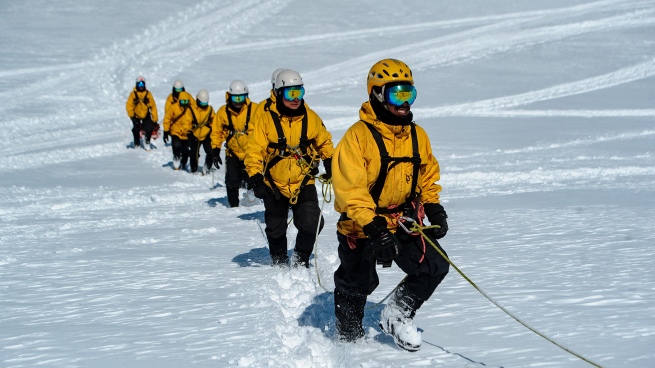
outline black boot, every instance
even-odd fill
[[[230,207],[238,207],[239,205],[239,188],[227,188],[227,196],[228,202]]]
[[[285,266],[288,264],[287,245],[287,239],[285,235],[284,237],[280,238],[272,238],[268,237],[269,249],[270,254],[271,258],[271,265],[276,266]]]
[[[294,250],[294,252],[292,256],[291,265],[291,266],[295,268],[298,267],[302,267],[309,268],[309,259],[311,254],[296,250]]]
[[[364,331],[362,325],[362,321],[364,317],[364,309],[366,302],[366,295],[352,292],[348,292],[337,288],[334,293],[334,299],[336,323],[336,335],[338,340],[346,342],[354,342],[364,336]]]

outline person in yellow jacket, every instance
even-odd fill
[[[143,149],[150,150],[150,140],[154,131],[158,128],[158,114],[155,100],[151,92],[146,89],[146,82],[144,77],[140,76],[136,78],[135,87],[128,97],[126,104],[126,111],[133,124],[132,130],[134,142],[134,149],[140,146],[140,139],[141,129],[145,132]]]
[[[269,97],[261,101],[257,104],[257,108],[254,111],[253,123],[252,127],[270,110],[270,106],[275,105],[276,103],[275,82],[278,74],[285,69],[281,68],[277,68],[272,74],[271,81],[272,88],[271,88]]]
[[[245,171],[245,164],[246,148],[248,140],[248,132],[254,116],[254,112],[258,105],[250,101],[248,97],[248,88],[243,81],[239,80],[232,81],[226,94],[226,104],[219,108],[214,119],[212,130],[212,142],[214,165],[218,169],[222,163],[220,156],[221,146],[225,141],[226,152],[225,184],[227,191],[227,196],[230,207],[239,207],[239,187],[246,187],[245,183],[248,177]]]
[[[194,120],[194,114],[192,108],[196,105],[192,95],[185,91],[180,93],[178,103],[171,106],[164,118],[164,132],[171,137],[171,141],[174,160],[173,161],[173,166],[176,171],[185,168],[190,155],[189,141],[189,136],[192,135],[192,131]]]
[[[174,105],[178,103],[179,99],[179,94],[185,90],[184,85],[182,80],[176,80],[172,87],[172,92],[167,97],[164,108],[165,117],[167,111]],[[164,131],[163,140],[166,145],[169,141],[169,135]]]
[[[317,167],[319,159],[323,160],[326,172],[324,176],[327,180],[331,174],[331,160],[334,150],[331,136],[316,113],[306,107],[303,99],[304,89],[302,78],[296,71],[287,69],[280,72],[276,79],[276,102],[255,126],[248,142],[245,164],[255,196],[263,199],[265,208],[266,235],[273,265],[283,265],[288,262],[287,249],[287,219],[289,206],[292,210],[294,224],[298,230],[291,265],[309,267],[309,259],[312,252],[317,232],[321,230],[324,222],[320,212],[314,178],[318,171]]]
[[[189,137],[189,145],[191,153],[190,162],[190,172],[194,173],[198,171],[200,148],[202,146],[205,153],[205,162],[202,170],[202,174],[206,174],[210,171],[213,159],[212,154],[212,148],[210,135],[215,114],[212,106],[209,105],[209,92],[205,89],[201,89],[196,96],[196,103],[192,108],[193,115],[192,133]]]
[[[407,232],[402,227],[411,228],[411,221],[421,222],[426,214],[431,224],[440,226],[424,230],[431,240],[440,247],[436,240],[445,236],[448,229],[446,212],[440,202],[441,186],[435,183],[441,178],[439,164],[433,154],[430,141],[425,131],[413,122],[411,107],[417,95],[411,70],[404,62],[393,59],[384,59],[372,65],[367,78],[368,101],[363,103],[359,112],[360,120],[348,129],[336,148],[333,163],[333,185],[335,196],[335,210],[341,215],[337,225],[340,265],[334,274],[335,288],[334,296],[337,336],[343,341],[355,341],[364,336],[362,321],[366,299],[378,286],[379,282],[375,263],[390,267],[393,262],[408,275],[395,290],[381,313],[380,322],[383,331],[392,335],[398,346],[409,351],[418,351],[423,339],[412,321],[416,311],[432,294],[448,272],[449,264],[420,234]]]

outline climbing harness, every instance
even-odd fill
[[[269,143],[268,147],[274,149],[278,154],[267,162],[264,169],[264,176],[268,181],[274,193],[276,200],[281,196],[279,188],[275,184],[270,172],[271,168],[284,159],[292,156],[303,171],[304,177],[299,187],[292,194],[289,201],[292,205],[297,203],[299,193],[318,172],[316,157],[307,152],[313,141],[307,138],[308,124],[308,114],[304,114],[302,121],[300,141],[298,146],[292,147],[287,144],[287,139],[281,124],[279,115],[273,111],[269,111],[277,131],[278,143]]]
[[[412,202],[416,196],[416,190],[421,160],[418,148],[418,141],[416,129],[416,125],[412,122],[410,126],[410,131],[412,142],[412,157],[391,157],[388,152],[385,145],[381,134],[373,125],[362,120],[368,128],[376,143],[380,152],[381,162],[380,170],[377,178],[373,186],[370,191],[371,196],[377,206],[384,186],[389,169],[398,164],[404,162],[409,162],[413,164],[412,180],[410,194],[405,203]],[[394,209],[382,208],[378,206],[375,213],[382,214],[387,213],[392,213]]]
[[[232,121],[232,117],[228,107],[226,105],[226,114],[228,122],[228,135],[226,139],[224,144],[226,151],[230,151],[228,144],[231,139],[236,136],[247,134],[249,122],[251,117],[251,112],[252,104],[248,104],[248,108],[247,108],[245,125],[243,130],[236,130]],[[237,142],[242,149],[245,149],[240,144],[237,139]]]

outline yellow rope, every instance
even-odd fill
[[[556,342],[515,316],[488,295],[481,289],[470,279],[447,257],[445,253],[428,238],[422,230],[429,227],[421,227],[418,223],[414,222],[411,231],[418,232],[459,274],[477,290],[488,300],[516,321],[533,332],[560,348],[569,353],[596,367],[603,368],[600,365],[584,357],[561,345]],[[430,226],[431,227],[438,227],[438,225]]]

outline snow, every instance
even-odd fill
[[[388,56],[404,60],[413,69],[419,96],[413,108],[417,122],[427,131],[442,169],[442,194],[451,229],[442,244],[455,264],[480,288],[517,317],[560,344],[594,362],[606,367],[651,367],[655,358],[655,47],[655,0],[456,1],[404,2],[385,0],[310,2],[285,0],[201,1],[60,1],[26,0],[2,4],[0,30],[0,127],[8,142],[0,147],[4,162],[0,170],[0,367],[578,367],[591,366],[523,327],[491,303],[453,270],[414,320],[423,333],[423,348],[417,353],[402,352],[377,326],[383,300],[405,275],[397,268],[379,269],[381,284],[369,298],[364,322],[366,340],[352,345],[334,342],[333,272],[339,265],[333,204],[321,202],[326,220],[310,270],[271,268],[263,232],[263,205],[228,209],[222,167],[214,177],[173,171],[171,150],[160,139],[152,152],[128,149],[131,126],[123,107],[137,75],[145,76],[163,117],[163,104],[174,80],[181,79],[192,94],[208,88],[212,105],[218,109],[231,79],[246,80],[254,102],[267,98],[272,71],[279,67],[295,68],[304,76],[307,102],[322,118],[336,141],[356,119],[365,96],[365,74],[373,63]],[[297,232],[291,226],[288,233],[291,245]]]

